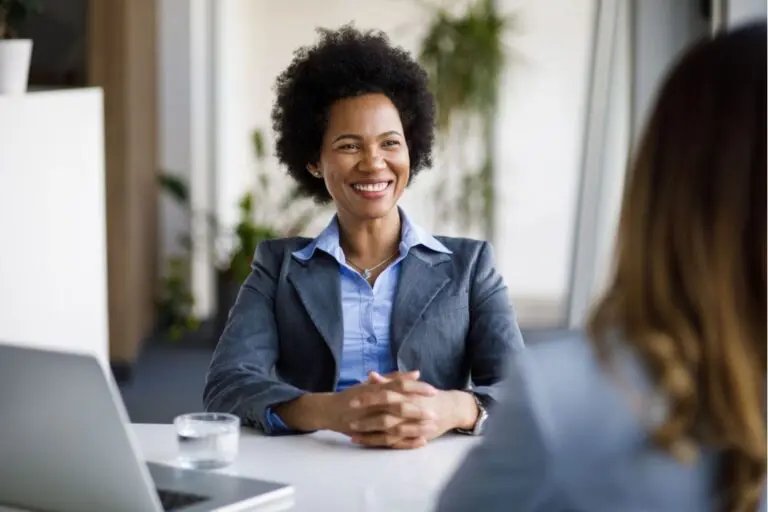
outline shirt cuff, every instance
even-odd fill
[[[294,431],[287,426],[279,416],[273,411],[271,407],[267,407],[265,416],[267,431],[270,434],[277,435],[294,433]]]

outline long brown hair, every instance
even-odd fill
[[[668,402],[667,417],[651,436],[658,447],[680,458],[705,445],[722,454],[718,480],[721,509],[729,512],[755,510],[763,490],[766,472],[766,28],[763,22],[712,38],[691,48],[668,75],[650,117],[629,173],[619,226],[614,278],[593,312],[587,329],[601,359],[609,361],[612,334],[618,331],[647,368],[657,389]]]

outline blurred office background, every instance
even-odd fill
[[[290,197],[290,184],[271,154],[270,108],[273,100],[272,83],[299,46],[315,42],[317,27],[335,28],[352,20],[359,28],[379,28],[428,64],[440,61],[443,75],[434,75],[436,88],[463,83],[462,76],[500,76],[496,87],[466,85],[460,93],[487,107],[458,112],[453,124],[440,128],[435,168],[419,176],[402,203],[415,220],[435,233],[490,238],[528,344],[568,330],[577,331],[608,273],[627,159],[661,76],[685,45],[712,32],[767,14],[765,0],[283,0],[44,0],[42,12],[30,18],[22,30],[34,43],[28,95],[0,97],[0,231],[8,249],[0,260],[0,340],[93,350],[118,378],[133,422],[167,422],[177,413],[199,409],[204,374],[224,318],[255,244],[264,237],[318,233],[332,212]],[[464,58],[463,48],[474,48],[471,60]],[[437,107],[445,111],[456,106],[443,101]]]

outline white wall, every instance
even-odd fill
[[[727,8],[727,21],[730,26],[737,26],[746,22],[752,21],[756,19],[761,18],[765,21],[768,8],[768,3],[764,0],[729,0]]]
[[[588,95],[588,107],[584,128],[582,158],[580,164],[579,193],[575,241],[571,271],[571,285],[568,303],[568,324],[573,327],[580,325],[587,314],[597,289],[603,284],[610,264],[616,221],[623,183],[631,120],[629,48],[630,11],[628,3],[622,0],[601,1],[596,17],[590,62],[590,81]]]
[[[603,0],[602,6],[613,14],[601,21],[600,34],[611,32],[607,40],[598,42],[596,54],[612,52],[611,63],[595,74],[606,72],[610,78],[604,90],[592,90],[599,108],[592,110],[588,124],[595,128],[587,133],[584,148],[597,148],[598,153],[584,161],[583,177],[591,182],[584,187],[580,207],[580,230],[577,237],[571,295],[568,314],[569,326],[580,326],[586,318],[595,299],[599,297],[611,273],[614,256],[616,227],[620,211],[629,153],[645,122],[661,81],[682,50],[693,41],[708,34],[710,26],[701,14],[698,0],[680,0],[673,2],[665,0]],[[614,20],[615,27],[608,27],[609,18]]]
[[[254,165],[250,135],[253,129],[268,127],[268,107],[269,85],[263,67],[267,61],[267,40],[265,32],[269,27],[264,15],[265,7],[272,2],[240,0],[224,0],[218,3],[214,62],[215,68],[215,91],[216,125],[215,142],[217,149],[215,160],[215,174],[216,212],[223,224],[232,225],[236,220],[236,205],[240,196],[253,182],[250,178],[253,173]]]
[[[0,239],[3,243],[0,253],[0,341],[94,354],[106,370],[108,366],[108,324],[105,179],[102,96],[101,89],[79,89],[75,90],[32,93],[19,96],[0,96]]]
[[[701,14],[698,0],[633,0],[635,7],[633,15],[633,69],[634,91],[633,120],[634,121],[633,134],[638,134],[641,130],[660,83],[669,68],[687,46],[696,40],[707,35],[710,31],[710,24]]]
[[[502,11],[518,15],[518,28],[510,35],[509,44],[524,59],[512,62],[505,78],[501,103],[498,152],[500,212],[496,245],[499,265],[521,310],[526,304],[560,303],[567,292],[588,59],[594,2],[590,0],[545,0],[529,1],[501,0]],[[217,141],[216,175],[217,201],[220,216],[234,222],[236,198],[252,183],[250,178],[253,168],[249,134],[256,127],[268,129],[274,79],[291,60],[293,50],[316,40],[316,26],[335,27],[353,19],[360,28],[378,27],[388,32],[394,41],[414,51],[429,18],[417,2],[405,0],[369,0],[364,4],[353,0],[294,0],[287,2],[244,0],[222,0],[219,4],[216,75]],[[427,228],[434,227],[433,209],[429,206],[433,184],[440,178],[440,167],[423,174],[403,199],[409,213]]]
[[[161,171],[174,173],[189,181],[191,169],[190,127],[191,81],[190,43],[191,39],[190,6],[189,0],[162,0],[157,4],[158,44],[158,103],[159,165]],[[189,222],[181,209],[165,195],[160,195],[159,212],[160,257],[161,269],[168,256],[179,254],[182,250],[179,238],[189,230]]]
[[[595,271],[591,283],[593,296],[599,295],[607,283],[612,269],[615,245],[615,236],[620,213],[631,142],[631,59],[629,31],[630,17],[629,4],[623,0],[618,0],[619,6],[617,30],[614,45],[611,74],[610,92],[607,102],[608,111],[605,122],[606,136],[602,163],[604,171],[601,180],[598,218],[596,225],[596,252],[594,260]]]
[[[214,141],[212,108],[212,66],[211,62],[212,40],[211,0],[160,0],[157,4],[158,60],[159,132],[159,171],[176,174],[189,184],[192,209],[195,213],[193,218],[164,194],[159,197],[160,247],[159,255],[161,272],[169,257],[184,255],[186,250],[180,241],[182,237],[191,237],[193,248],[190,261],[191,287],[196,300],[194,309],[196,314],[205,317],[214,310],[213,272],[210,245],[210,229],[201,212],[213,211],[213,161]]]
[[[522,316],[538,317],[551,301],[564,302],[568,291],[582,144],[590,48],[595,2],[588,0],[562,2],[558,0],[539,0],[535,2],[505,2],[519,5],[520,28],[509,43],[523,55],[524,62],[511,63],[505,82],[500,115],[499,166],[505,173],[498,188],[507,209],[499,214],[499,229],[503,235],[497,243],[501,269],[509,284]]]

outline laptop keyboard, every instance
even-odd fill
[[[160,500],[163,507],[164,511],[171,511],[175,510],[198,503],[207,499],[205,497],[193,494],[158,489],[157,492]]]

